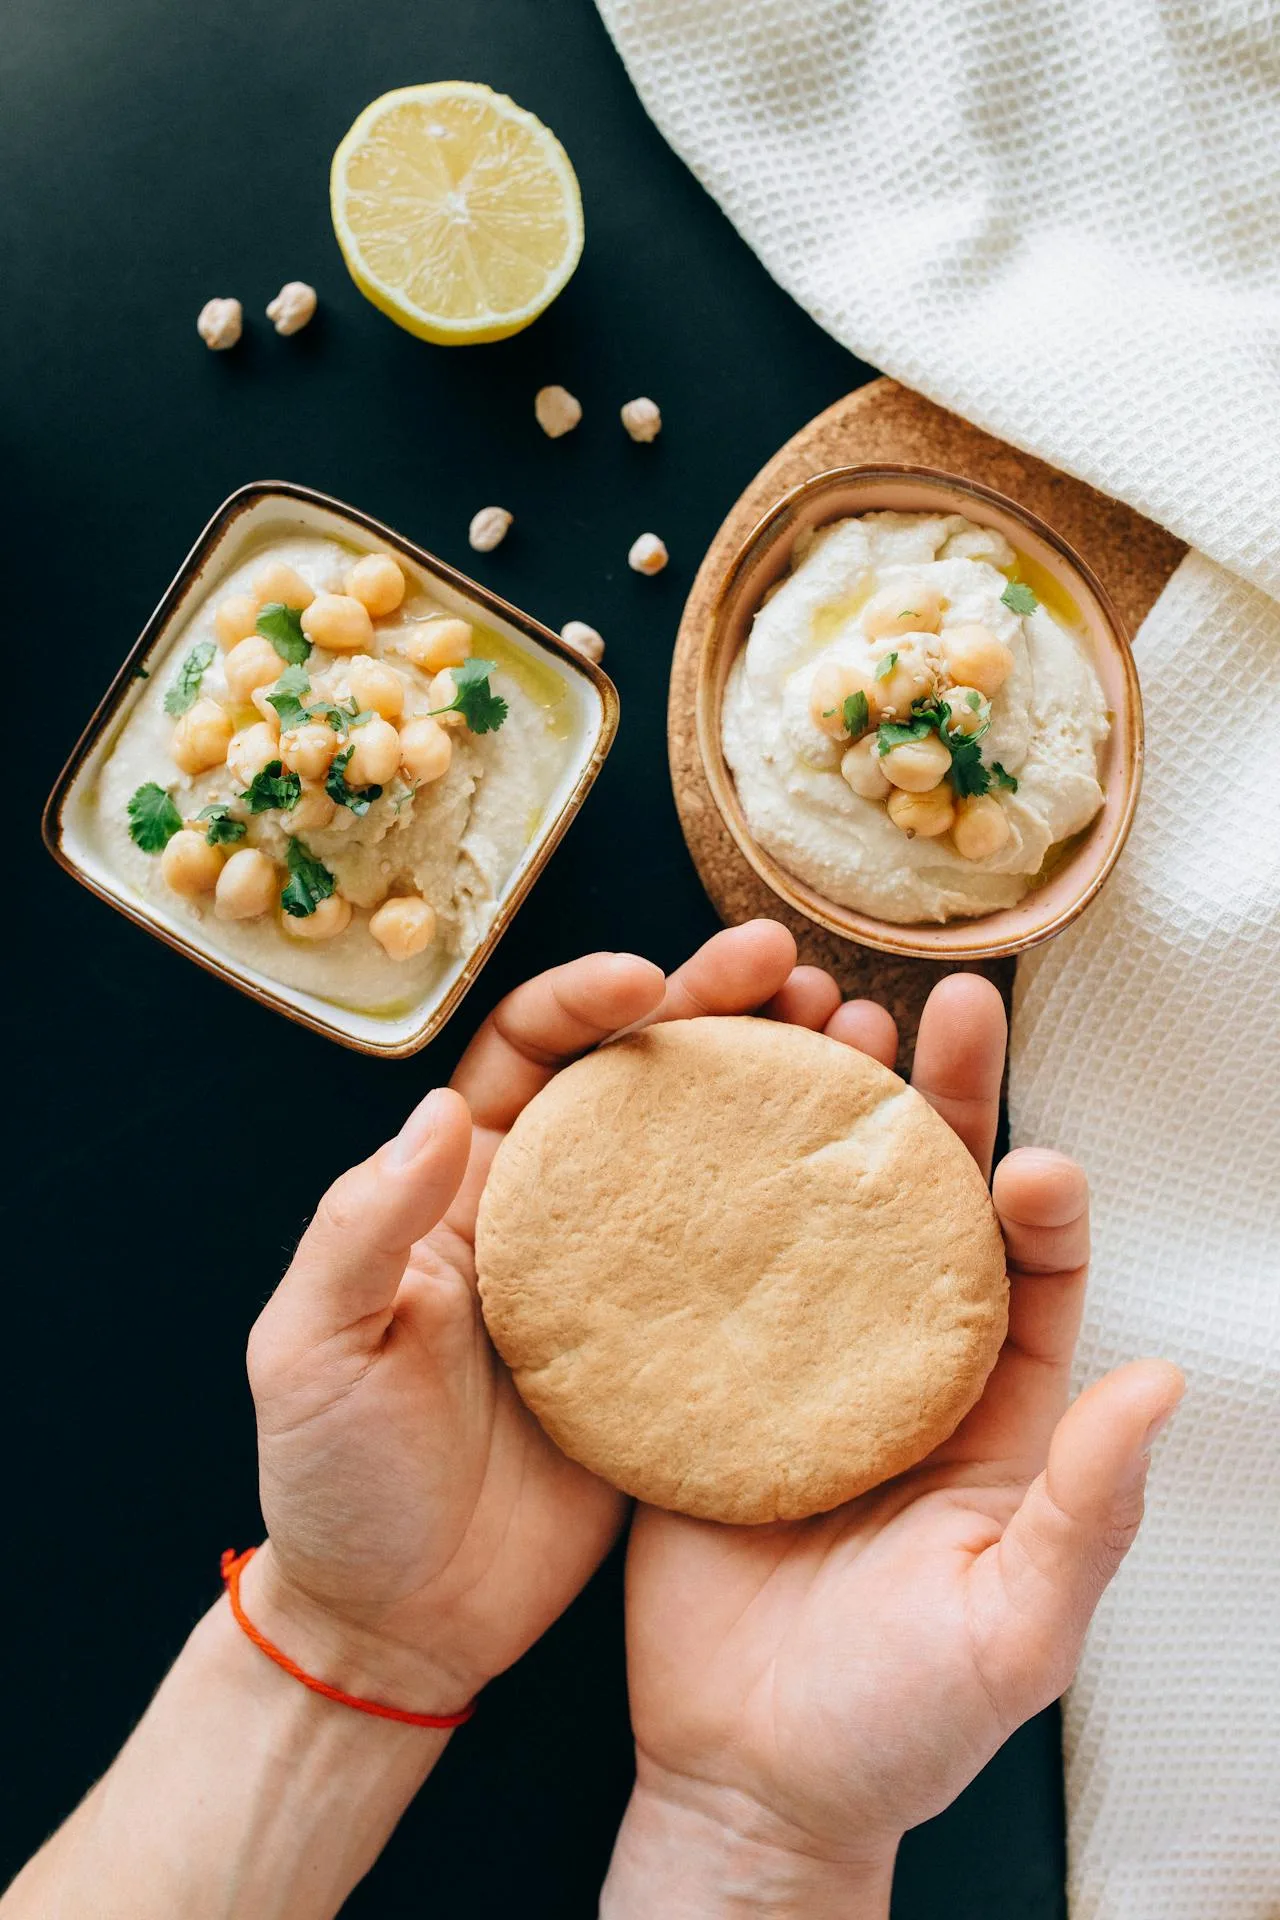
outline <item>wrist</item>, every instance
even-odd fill
[[[318,1599],[288,1576],[270,1539],[250,1559],[240,1576],[240,1599],[246,1618],[261,1634],[308,1675],[358,1699],[416,1713],[445,1716],[459,1712],[475,1697],[484,1681],[446,1656],[438,1656],[366,1625]]]
[[[751,1920],[762,1915],[779,1920],[887,1920],[896,1846],[879,1843],[862,1850],[854,1843],[838,1854],[817,1850],[807,1838],[744,1793],[657,1769],[640,1757],[636,1785],[621,1826],[601,1901],[601,1920],[646,1920],[657,1911],[667,1920]]]

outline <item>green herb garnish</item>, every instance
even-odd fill
[[[228,803],[213,803],[200,810],[195,818],[206,823],[206,842],[212,846],[232,844],[245,837],[247,830],[246,825],[233,817]]]
[[[141,850],[149,854],[161,853],[171,837],[182,828],[182,819],[168,791],[155,782],[142,784],[134,793],[127,804],[130,837]]]
[[[305,723],[307,711],[302,702],[311,691],[309,677],[301,664],[287,666],[266,697],[279,716],[281,728],[287,730]]]
[[[891,651],[884,656],[875,668],[875,677],[879,682],[887,679],[897,665],[899,655],[897,651]]]
[[[290,811],[296,805],[301,793],[301,779],[295,771],[285,772],[280,759],[269,761],[254,777],[249,788],[240,796],[250,813],[257,814],[275,809]]]
[[[841,711],[844,726],[851,736],[858,737],[867,729],[869,722],[869,706],[865,692],[858,690],[845,698]]]
[[[1034,611],[1039,604],[1038,598],[1031,588],[1024,583],[1010,581],[1001,596],[1002,603],[1017,615],[1027,615]]]
[[[985,794],[990,786],[990,773],[982,759],[979,734],[971,735],[953,733],[945,738],[952,757],[949,773],[956,795],[961,798]]]
[[[1017,792],[1019,783],[1016,777],[1008,773],[999,761],[991,763],[990,773],[995,784],[1000,787],[1011,792]]]
[[[970,690],[966,696],[966,704],[973,712],[979,712],[982,704],[982,696],[975,690]]]
[[[883,756],[899,746],[922,740],[935,730],[935,722],[922,714],[908,723],[882,723],[877,730],[877,755]]]
[[[198,696],[204,673],[212,662],[217,650],[214,641],[202,641],[189,650],[181,664],[177,677],[166,693],[163,702],[165,713],[177,717],[189,711]]]
[[[256,631],[268,639],[281,657],[290,664],[299,665],[309,657],[312,645],[302,630],[300,612],[279,602],[269,602],[260,609],[256,619]]]
[[[285,912],[296,919],[310,917],[322,901],[332,896],[335,890],[334,878],[322,862],[310,855],[297,837],[289,838],[286,855],[289,878],[281,894],[281,904]]]
[[[491,691],[488,678],[495,670],[496,662],[470,657],[461,666],[449,669],[455,686],[455,697],[447,706],[430,711],[432,716],[453,711],[461,712],[471,732],[481,734],[499,729],[507,718],[508,708],[505,700]]]
[[[358,817],[367,813],[370,804],[382,795],[382,787],[376,783],[360,788],[353,788],[347,783],[345,771],[354,751],[353,743],[337,753],[330,765],[325,782],[325,790],[336,803],[347,808]]]

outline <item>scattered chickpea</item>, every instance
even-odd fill
[[[405,960],[425,950],[435,937],[437,918],[435,910],[428,901],[417,895],[390,897],[370,916],[369,931],[393,961]]]
[[[635,540],[628,553],[628,563],[632,570],[653,577],[667,566],[669,558],[668,550],[660,537],[652,533],[644,533]]]
[[[447,617],[432,619],[399,641],[400,649],[411,662],[422,671],[434,674],[445,668],[462,664],[471,655],[474,637],[471,625],[461,618]]]
[[[215,701],[204,697],[198,700],[176,723],[169,746],[172,758],[183,772],[193,775],[223,764],[226,760],[234,729],[230,715]]]
[[[256,918],[270,910],[276,902],[279,890],[277,871],[271,859],[260,849],[244,847],[232,852],[217,878],[215,893],[215,913],[218,918],[235,920]]]
[[[949,783],[944,783],[926,792],[892,791],[887,799],[887,811],[890,819],[908,837],[935,837],[947,831],[955,817],[954,797]]]
[[[357,655],[349,662],[348,687],[360,710],[372,710],[385,720],[398,721],[403,711],[405,692],[404,682],[394,669],[366,655]]]
[[[853,792],[863,798],[874,801],[882,800],[893,790],[881,767],[875,735],[867,735],[846,750],[842,758],[840,768],[841,774]]]
[[[942,656],[950,677],[956,685],[974,689],[990,699],[1006,681],[1015,664],[1010,649],[985,627],[976,623],[963,623],[943,630],[940,639]]]
[[[429,713],[440,726],[453,729],[465,728],[465,717],[457,709],[450,710],[457,694],[457,688],[453,675],[447,668],[436,674],[430,683],[428,693]]]
[[[253,780],[270,762],[282,757],[281,744],[266,723],[256,722],[236,732],[230,741],[226,751],[226,763],[242,787],[247,788]]]
[[[648,443],[653,441],[661,430],[662,422],[660,411],[656,403],[646,397],[639,397],[623,404],[620,415],[624,428],[632,440],[638,443]]]
[[[344,777],[352,788],[384,784],[393,778],[400,763],[400,737],[396,728],[383,718],[376,717],[359,727],[351,729],[348,742],[352,751],[344,770]]]
[[[290,835],[324,829],[332,823],[338,806],[320,783],[304,781],[301,793],[293,808],[281,817],[281,824]]]
[[[222,351],[234,347],[241,338],[243,327],[243,310],[239,299],[216,296],[205,303],[197,318],[197,331],[208,348],[214,351]]]
[[[184,828],[171,836],[164,848],[161,857],[161,874],[167,886],[184,897],[195,898],[214,890],[224,861],[220,848],[209,845],[203,831]]]
[[[239,593],[229,596],[219,603],[214,616],[214,622],[219,641],[224,649],[228,649],[255,632],[256,619],[261,603],[257,595],[250,593]]]
[[[906,576],[881,588],[868,600],[862,614],[863,631],[872,640],[908,633],[937,632],[940,623],[942,602],[940,593],[920,579]]]
[[[303,329],[314,316],[317,305],[317,291],[307,283],[291,281],[284,284],[279,292],[267,306],[266,313],[279,335],[289,336]]]
[[[376,553],[363,556],[349,568],[344,577],[345,594],[361,603],[371,617],[377,618],[390,614],[401,605],[406,589],[405,576],[399,564],[390,554]]]
[[[497,548],[504,539],[513,521],[513,515],[507,510],[498,506],[489,506],[479,510],[472,518],[469,527],[469,543],[474,551],[489,552]]]
[[[868,702],[868,725],[876,714],[876,685],[871,675],[856,663],[829,659],[820,663],[813,675],[809,697],[809,715],[815,727],[834,740],[848,740],[850,735],[844,716],[844,701],[861,691]]]
[[[281,732],[278,746],[278,756],[287,770],[294,772],[306,781],[323,781],[340,744],[337,734],[321,721],[309,721],[301,725]]]
[[[949,732],[968,735],[977,731],[989,717],[990,709],[989,701],[974,687],[954,686],[944,689],[940,697],[950,710]]]
[[[250,702],[272,734],[278,742],[280,730],[279,714],[268,699],[268,687],[264,685],[254,688],[250,695]]]
[[[579,620],[571,620],[561,628],[560,637],[567,644],[597,664],[602,660],[606,645],[599,632],[587,623]]]
[[[873,680],[872,712],[875,719],[907,718],[913,701],[928,697],[934,690],[936,671],[930,649],[932,644],[931,636],[919,634],[897,635],[876,664],[878,669]]]
[[[312,914],[305,917],[295,917],[283,912],[280,918],[281,927],[290,937],[303,941],[324,941],[335,937],[345,931],[351,921],[352,913],[351,902],[336,893],[320,901]]]
[[[330,652],[349,653],[368,651],[373,644],[374,634],[369,611],[361,600],[351,595],[319,593],[302,612],[301,624],[303,632],[314,645]]]
[[[912,793],[923,793],[936,788],[950,770],[951,755],[944,743],[933,733],[924,738],[895,747],[880,757],[880,768],[893,787]]]
[[[435,718],[420,716],[409,720],[401,727],[399,735],[400,763],[408,777],[419,782],[430,782],[442,777],[450,765],[452,754],[452,743],[448,733]]]
[[[537,422],[547,436],[553,438],[561,437],[577,426],[583,416],[580,402],[561,385],[549,385],[538,389],[534,404]]]
[[[299,610],[307,608],[315,598],[315,589],[292,567],[281,561],[272,561],[259,571],[253,584],[260,604],[277,603]]]
[[[988,795],[966,797],[958,802],[952,829],[953,840],[957,851],[963,858],[974,861],[986,858],[1000,851],[1011,837],[1011,827],[1007,813],[995,796]]]
[[[256,689],[274,684],[282,672],[284,663],[271,642],[261,635],[251,634],[236,642],[226,655],[224,670],[228,694],[236,704],[248,702]]]

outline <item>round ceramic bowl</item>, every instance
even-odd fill
[[[1140,689],[1125,629],[1107,594],[1082,558],[1039,517],[989,487],[933,469],[908,466],[869,466],[831,470],[812,477],[785,495],[748,536],[725,571],[714,602],[710,632],[697,670],[696,715],[699,750],[712,797],[731,836],[752,868],[780,899],[829,932],[882,952],[947,961],[984,960],[1019,953],[1054,936],[1087,908],[1118,860],[1133,818],[1141,782],[1143,731]],[[722,747],[721,708],[729,670],[770,587],[787,573],[797,538],[836,519],[881,510],[959,514],[1002,533],[1019,554],[1020,576],[1074,620],[1098,674],[1112,719],[1099,768],[1106,801],[1092,823],[1055,861],[1048,876],[1013,907],[944,923],[895,924],[835,903],[792,874],[758,843],[747,824]]]

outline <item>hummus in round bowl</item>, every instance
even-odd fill
[[[721,712],[723,750],[747,826],[778,864],[836,904],[898,925],[971,918],[1014,906],[1043,879],[1104,805],[1099,763],[1112,718],[1071,603],[1055,581],[1014,549],[1002,533],[957,513],[879,511],[859,514],[822,526],[793,550],[791,571],[771,590],[730,670]]]

